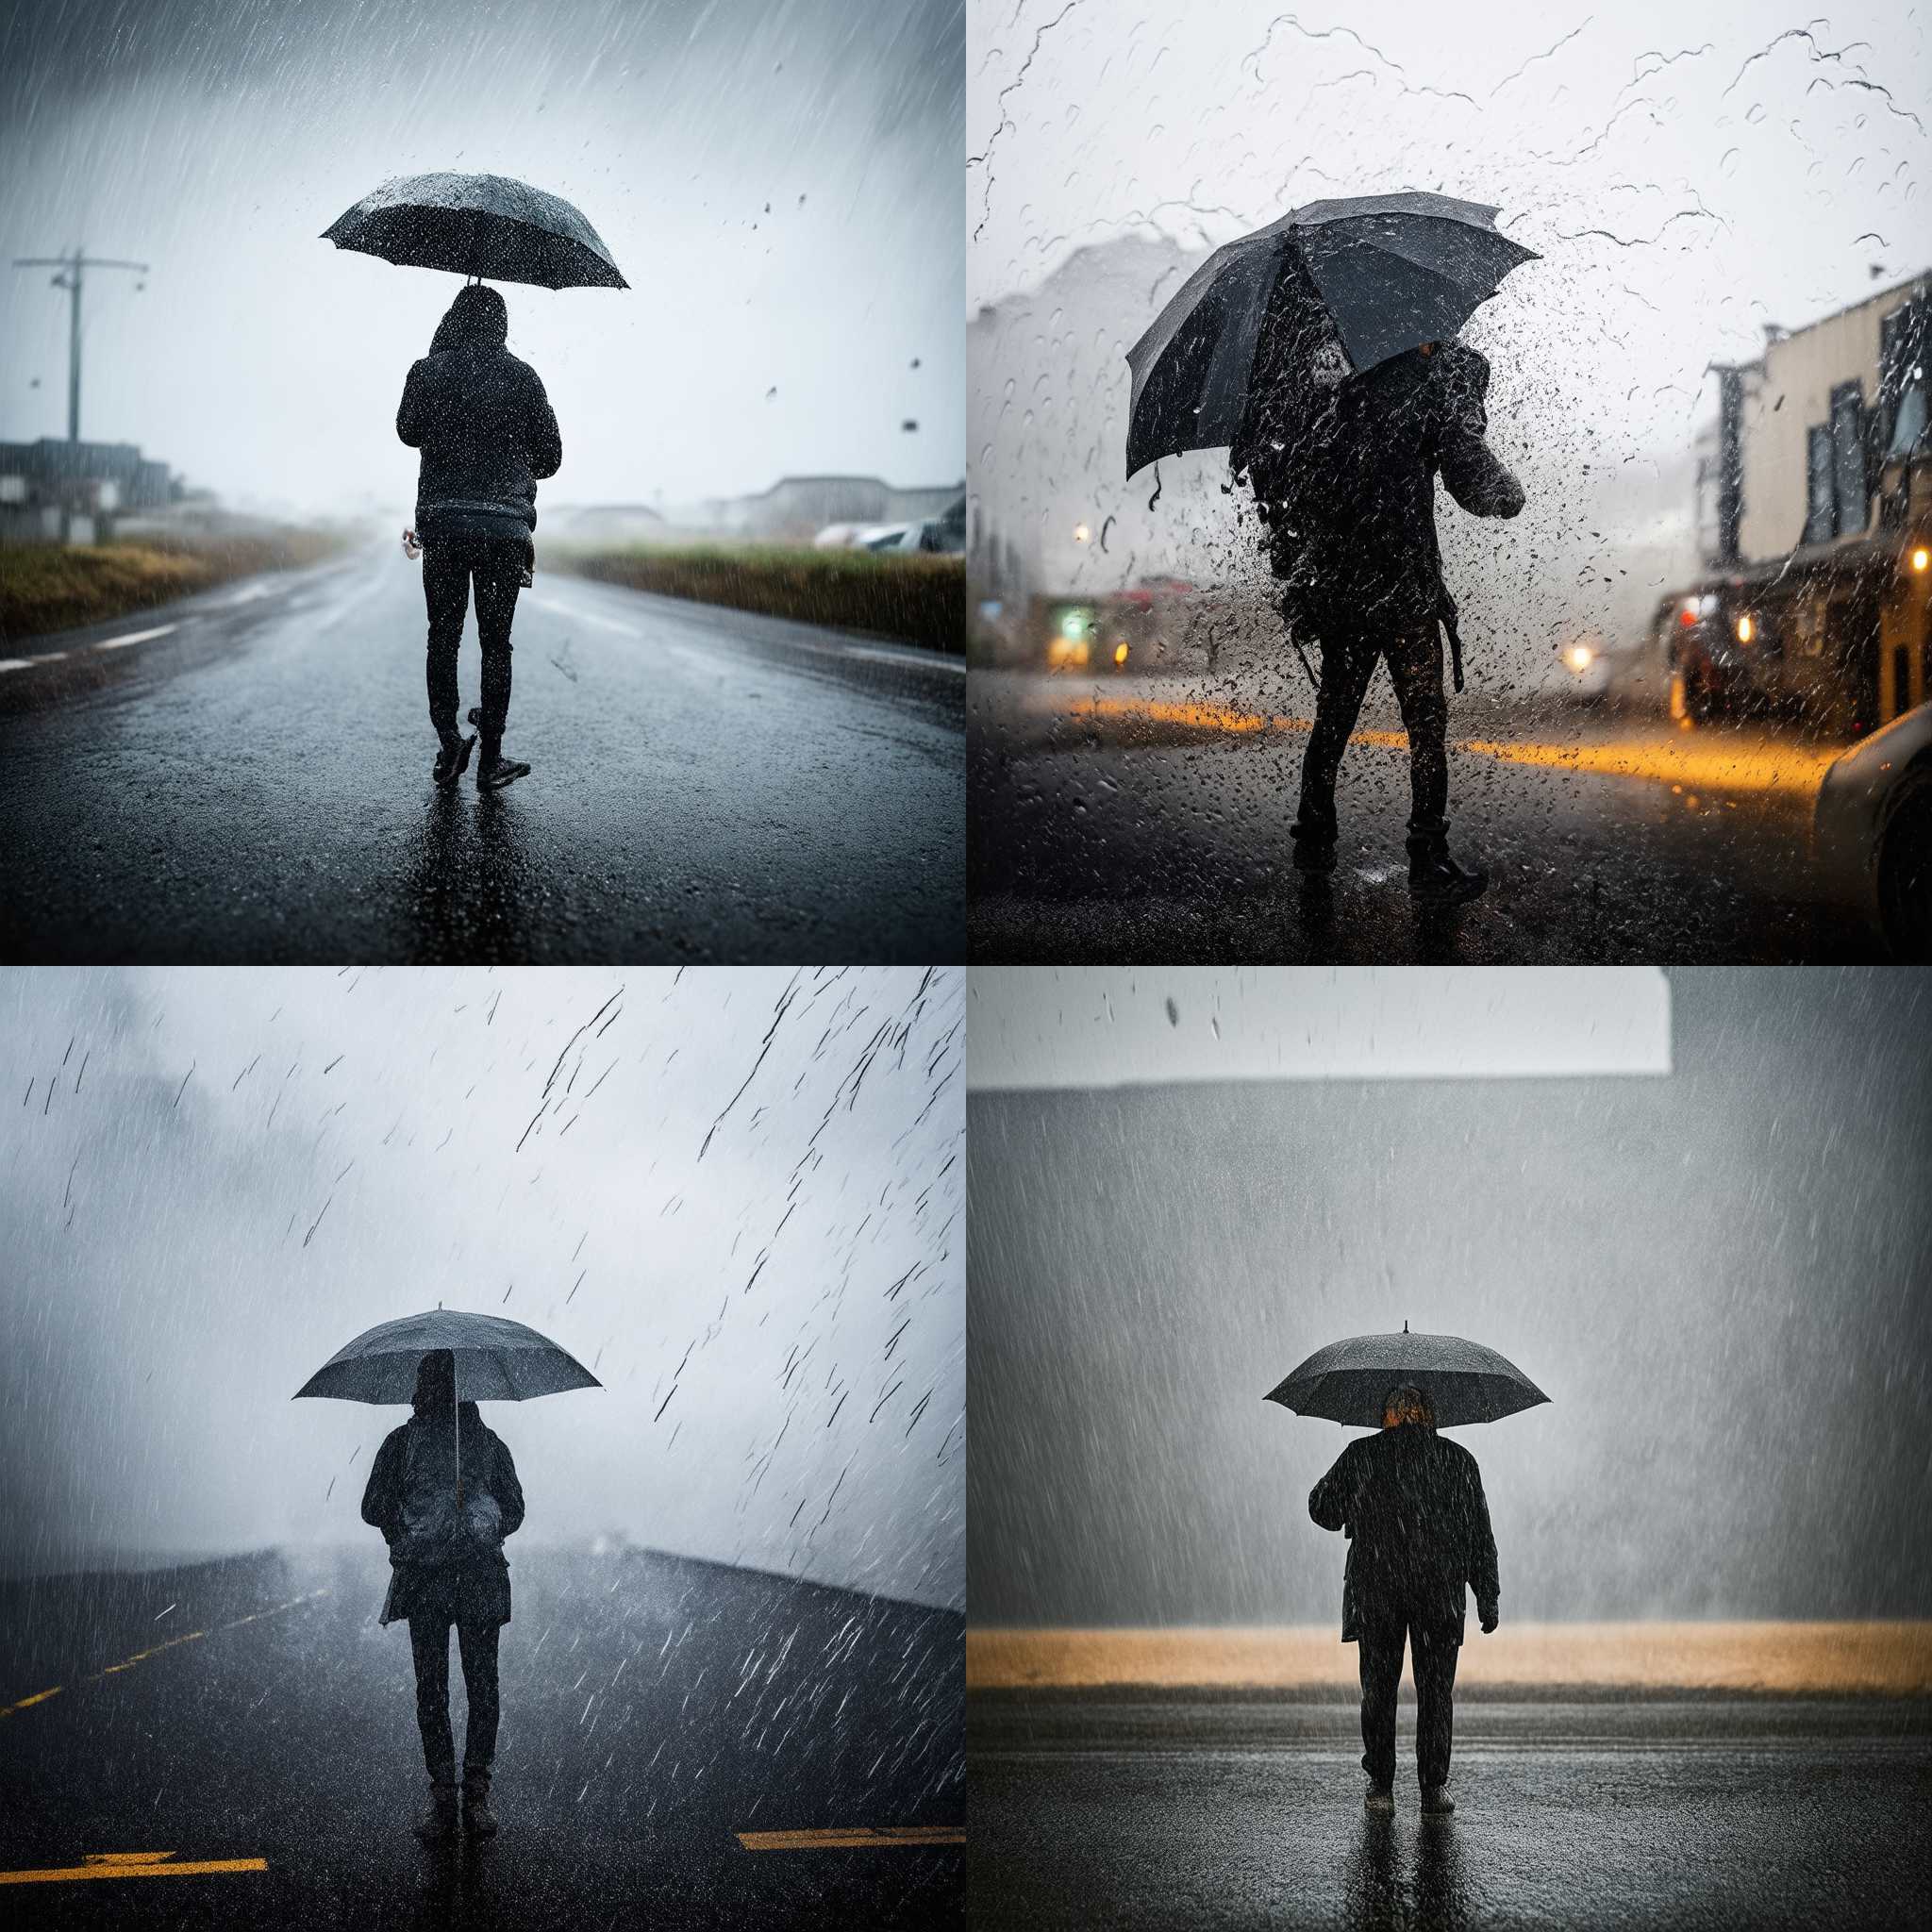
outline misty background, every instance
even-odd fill
[[[1267,582],[1247,492],[1228,496],[1225,452],[1198,453],[1124,477],[1128,348],[1211,249],[1312,200],[1415,188],[1500,206],[1497,225],[1543,258],[1516,269],[1462,332],[1491,360],[1490,440],[1527,490],[1527,508],[1506,525],[1448,513],[1441,521],[1446,575],[1499,685],[1536,677],[1567,636],[1629,644],[1663,591],[1696,569],[1693,443],[1717,408],[1707,364],[1756,359],[1772,326],[1796,327],[1924,272],[1932,61],[1924,10],[1858,0],[1811,20],[1735,0],[1651,0],[1562,14],[1518,0],[1458,8],[1391,0],[1298,14],[1255,0],[1208,8],[1096,0],[974,0],[968,26],[968,449],[981,582],[1002,570],[1001,591],[1093,595],[1163,574],[1262,598]],[[1260,609],[1251,621],[1272,641],[1279,626]]]
[[[417,458],[392,433],[403,381],[462,279],[337,250],[317,237],[353,203],[390,176],[453,168],[515,175],[575,203],[612,251],[631,291],[506,289],[512,348],[542,375],[561,424],[566,459],[544,502],[679,501],[764,489],[785,473],[847,471],[914,486],[956,478],[963,439],[961,203],[963,17],[957,0],[859,8],[836,0],[562,0],[541,8],[498,0],[336,0],[302,8],[258,0],[24,0],[0,23],[0,253],[7,262],[72,249],[150,262],[150,275],[92,275],[86,290],[82,437],[131,443],[249,508],[341,514],[408,504]],[[38,269],[0,276],[0,441],[65,436],[68,302]]]
[[[512,1546],[639,1544],[959,1609],[964,1595],[962,973],[957,970],[280,970],[10,971],[0,976],[0,1034],[13,1088],[0,1117],[0,1494],[8,1574],[183,1559],[258,1548],[378,1544],[358,1511],[372,1456],[408,1409],[291,1397],[316,1367],[368,1325],[439,1303],[526,1321],[577,1357],[605,1387],[483,1411],[513,1451],[529,1513]]]
[[[1932,1493],[1932,1089],[1923,1066],[1932,979],[1907,969],[1671,971],[1674,1072],[1662,1076],[1253,1081],[970,1096],[970,1590],[975,1624],[1332,1624],[1339,1618],[1344,1544],[1308,1521],[1306,1496],[1355,1433],[1263,1401],[1288,1371],[1324,1342],[1399,1327],[1460,1334],[1496,1347],[1550,1394],[1550,1404],[1455,1436],[1479,1458],[1500,1548],[1503,1620],[1896,1617],[1932,1614],[1932,1560],[1923,1530]],[[1045,1005],[1064,998],[1054,974],[1016,968]],[[1195,991],[1174,1024],[1207,1029],[1212,1008]]]

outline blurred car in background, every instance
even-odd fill
[[[1599,634],[1579,632],[1557,647],[1553,662],[1541,681],[1541,694],[1580,704],[1598,704],[1610,694],[1615,674],[1615,658]]]
[[[1893,719],[1833,762],[1822,784],[1814,816],[1814,850],[1820,882],[1831,902],[1855,915],[1901,959],[1932,963],[1932,704],[1924,704]]]

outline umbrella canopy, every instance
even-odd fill
[[[439,269],[491,280],[525,283],[556,290],[575,286],[628,287],[597,232],[571,203],[511,178],[487,174],[436,173],[389,181],[357,203],[323,233],[339,247],[372,254],[395,264]]]
[[[1349,362],[1358,372],[1425,341],[1452,338],[1511,268],[1537,256],[1494,229],[1495,208],[1422,191],[1313,202],[1215,251],[1176,292],[1127,355],[1132,380],[1126,475],[1165,455],[1231,444],[1240,426],[1260,330],[1285,256],[1295,251],[1332,318]]]
[[[1319,1349],[1297,1367],[1266,1397],[1298,1413],[1372,1429],[1382,1426],[1384,1398],[1392,1387],[1415,1386],[1430,1399],[1439,1427],[1492,1421],[1550,1400],[1524,1374],[1494,1350],[1455,1336],[1409,1332],[1406,1324],[1402,1333],[1354,1337]]]
[[[568,1353],[528,1326],[504,1318],[440,1308],[379,1324],[349,1341],[299,1390],[293,1399],[322,1397],[378,1404],[409,1404],[413,1399],[417,1372],[425,1356],[443,1351],[453,1357],[454,1380],[451,1424],[457,1456],[457,1498],[461,1504],[460,1405],[465,1400],[518,1400],[602,1385]]]
[[[424,1354],[445,1350],[454,1356],[457,1401],[517,1401],[602,1384],[563,1349],[525,1324],[498,1317],[440,1308],[379,1324],[348,1342],[298,1391],[294,1399],[323,1397],[379,1404],[408,1404],[412,1398],[418,1366]]]

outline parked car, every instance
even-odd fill
[[[1827,896],[1881,937],[1894,955],[1908,961],[1932,962],[1932,702],[1900,715],[1837,759],[1825,774],[1815,809],[1814,846],[1820,878]]]

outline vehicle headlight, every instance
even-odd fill
[[[1751,614],[1745,613],[1738,618],[1736,624],[1736,634],[1740,642],[1747,644],[1753,641],[1756,632],[1755,623]]]
[[[1573,671],[1580,674],[1589,669],[1593,660],[1594,654],[1589,646],[1579,643],[1570,647],[1566,654],[1566,658]]]

